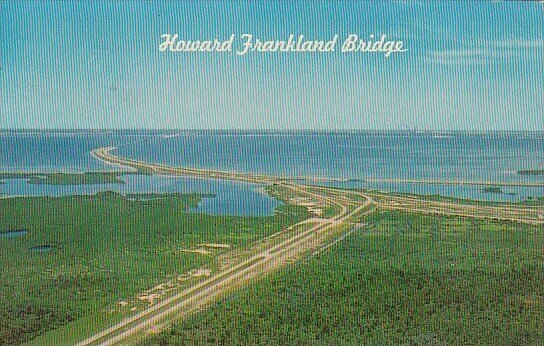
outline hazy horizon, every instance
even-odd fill
[[[217,129],[211,128],[207,129],[155,128],[66,128],[1,128],[0,133],[11,132],[64,132],[68,133],[81,132],[113,132],[122,131],[145,132],[321,132],[332,133],[351,132],[355,133],[360,132],[384,132],[407,133],[499,133],[527,133],[544,134],[544,130],[468,130],[454,129],[444,130],[422,129]]]

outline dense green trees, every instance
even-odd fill
[[[316,257],[295,264],[223,300],[179,323],[167,331],[146,340],[143,344],[282,344],[310,345],[321,344],[402,344],[408,343],[429,344],[515,344],[542,343],[544,339],[544,253],[544,231],[542,227],[507,223],[496,223],[461,218],[428,216],[395,212],[382,212],[368,216],[369,227],[355,233]]]
[[[201,267],[215,268],[215,257],[181,252],[178,249],[189,248],[199,243],[224,243],[239,249],[307,217],[306,208],[282,205],[277,215],[266,217],[213,216],[187,212],[189,207],[196,206],[203,196],[196,194],[159,194],[122,196],[111,191],[92,196],[46,197],[0,199],[0,231],[23,229],[28,232],[18,237],[0,239],[0,340],[0,344],[19,343],[91,314],[105,314],[121,299],[127,299],[144,290],[163,282],[168,278]],[[32,247],[45,244],[55,246],[51,251],[41,253],[30,251]]]

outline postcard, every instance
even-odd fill
[[[0,345],[544,345],[544,1],[297,1],[267,0],[199,1],[3,0],[0,4]]]

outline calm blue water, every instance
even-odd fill
[[[124,135],[105,132],[101,134],[79,133],[50,133],[0,134],[0,171],[5,172],[32,171],[37,172],[75,172],[115,170],[119,170],[119,167],[106,164],[92,157],[89,152],[98,147],[111,146],[141,140],[147,137],[143,134],[131,133]]]
[[[521,169],[540,169],[544,167],[544,134],[481,134],[383,133],[369,132],[339,133],[315,132],[311,133],[261,132],[132,132],[114,132],[103,134],[0,134],[0,171],[57,171],[80,172],[95,170],[111,170],[117,168],[99,162],[89,155],[90,150],[97,147],[133,143],[119,148],[118,155],[146,161],[171,165],[279,175],[293,177],[328,177],[360,180],[333,184],[346,187],[374,188],[383,190],[443,195],[466,198],[513,201],[544,195],[543,188],[509,187],[503,189],[506,194],[483,193],[479,186],[453,186],[369,183],[362,181],[366,178],[459,179],[470,180],[540,182],[544,178],[540,176],[521,176],[515,172]],[[206,199],[200,208],[204,211],[218,214],[230,212],[246,214],[271,212],[276,204],[258,190],[261,187],[238,183],[163,177],[127,177],[125,185],[102,185],[69,187],[33,186],[20,181],[9,181],[0,187],[0,193],[29,195],[87,193],[106,190],[123,192],[210,192],[219,195],[214,199]]]
[[[513,181],[539,180],[537,177],[524,177],[516,174],[517,170],[544,167],[544,135],[478,135],[456,134],[449,135],[417,134],[386,134],[357,132],[359,133],[276,133],[270,134],[248,133],[217,133],[213,134],[191,133],[169,138],[156,137],[137,144],[120,148],[119,153],[123,156],[172,165],[292,176],[311,176],[362,179],[371,177],[382,178],[424,178]]]

